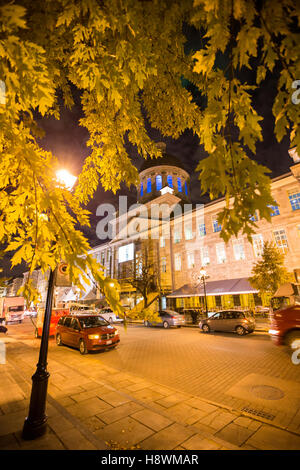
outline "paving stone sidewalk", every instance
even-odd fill
[[[78,370],[76,359],[70,359],[64,364],[53,359],[49,359],[49,370],[55,371],[50,378],[47,410],[48,418],[48,431],[46,435],[33,441],[24,441],[21,437],[21,431],[28,409],[31,386],[32,365],[36,359],[36,353],[28,348],[27,352],[22,349],[22,353],[9,360],[7,364],[0,364],[0,449],[41,449],[99,450],[110,449],[181,450],[235,450],[242,449],[255,450],[300,449],[300,435],[273,426],[262,420],[257,420],[229,408],[225,408],[209,402],[142,379],[131,374],[121,372],[106,366],[97,367],[87,359],[83,370]]]

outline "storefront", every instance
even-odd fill
[[[268,303],[268,299],[259,295],[257,290],[251,286],[247,278],[241,278],[237,279],[232,279],[206,282],[205,286],[207,307],[208,311],[217,311],[222,309],[235,308],[249,309],[259,311],[265,307]],[[167,296],[169,305],[173,309],[181,311],[188,309],[193,309],[201,311],[205,311],[205,296],[203,283],[199,283],[196,287],[187,284]]]

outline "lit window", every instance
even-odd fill
[[[170,188],[173,188],[173,184],[172,177],[173,176],[169,175],[167,177],[167,183]]]
[[[217,219],[213,220],[213,231],[215,232],[219,232],[223,229],[222,228],[221,224],[219,224]]]
[[[300,191],[296,190],[294,190],[289,192],[289,198],[291,206],[293,211],[296,210],[300,209]]]
[[[143,194],[143,183],[141,183],[140,191],[140,195],[142,198]]]
[[[223,243],[218,243],[216,246],[217,263],[219,264],[227,262],[226,261],[226,255],[225,244]]]
[[[194,238],[193,237],[192,227],[190,226],[186,227],[185,228],[185,238],[186,240],[190,240]]]
[[[201,237],[206,235],[206,228],[204,222],[203,224],[199,224],[198,226],[199,236],[201,236]]]
[[[180,192],[182,192],[182,188],[181,179],[180,177],[177,178],[178,190]]]
[[[185,194],[188,195],[188,192],[187,183],[185,180]]]
[[[180,242],[181,240],[181,234],[180,230],[176,230],[174,233],[174,242],[175,244]]]
[[[180,271],[181,269],[181,255],[182,254],[179,253],[175,254],[175,269],[176,271]]]
[[[273,232],[276,244],[280,251],[284,252],[288,251],[288,247],[287,238],[286,234],[285,229],[281,229]]]
[[[161,260],[161,271],[164,273],[166,273],[167,269],[167,262],[165,257],[164,256]]]
[[[249,218],[250,220],[255,222],[258,221],[258,216],[256,211],[254,214],[255,215],[250,216]]]
[[[162,237],[160,239],[160,246],[161,248],[165,247],[165,239],[166,238]]]
[[[241,260],[245,259],[244,245],[243,240],[234,240],[233,243],[233,248],[235,259],[236,260]]]
[[[264,244],[263,238],[261,234],[257,234],[252,236],[253,246],[254,253],[256,257],[257,257],[261,256],[263,252]]]
[[[271,217],[273,217],[277,215],[280,215],[279,207],[276,205],[268,205],[269,209],[270,208],[272,212],[270,214]]]
[[[204,246],[202,247],[201,248],[201,261],[202,266],[205,266],[209,264],[210,262],[209,251],[208,246]]]
[[[156,178],[156,190],[158,191],[162,189],[162,179],[161,175],[157,175]]]
[[[194,252],[192,252],[187,254],[187,259],[188,269],[190,269],[195,267]]]
[[[151,193],[152,189],[151,182],[151,178],[148,178],[147,181],[147,193]]]

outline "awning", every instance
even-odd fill
[[[300,295],[300,284],[296,284],[288,282],[280,286],[275,293],[273,297],[288,297],[296,295]]]
[[[257,293],[258,291],[251,286],[247,278],[239,278],[237,279],[230,279],[214,281],[208,281],[205,283],[206,291],[206,295],[237,295],[242,294]],[[166,296],[169,298],[192,297],[204,296],[204,287],[202,282],[195,286],[190,285],[192,284],[186,284],[172,293]]]

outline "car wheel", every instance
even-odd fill
[[[58,346],[62,346],[61,334],[60,336],[59,332],[56,336],[56,343]]]
[[[241,336],[245,335],[246,333],[246,332],[245,328],[240,325],[238,326],[237,326],[235,330],[238,335]]]
[[[163,327],[166,329],[168,329],[170,325],[168,325],[170,324],[166,321],[163,322]]]
[[[210,332],[210,328],[209,325],[205,324],[202,326],[202,330],[204,333],[208,333]]]
[[[84,355],[87,354],[88,351],[87,350],[86,344],[84,340],[82,338],[79,343],[79,348],[80,354]]]
[[[286,341],[285,341],[289,348],[293,350],[300,348],[300,330],[299,332],[295,331],[296,332],[290,332],[292,333],[288,334]]]

